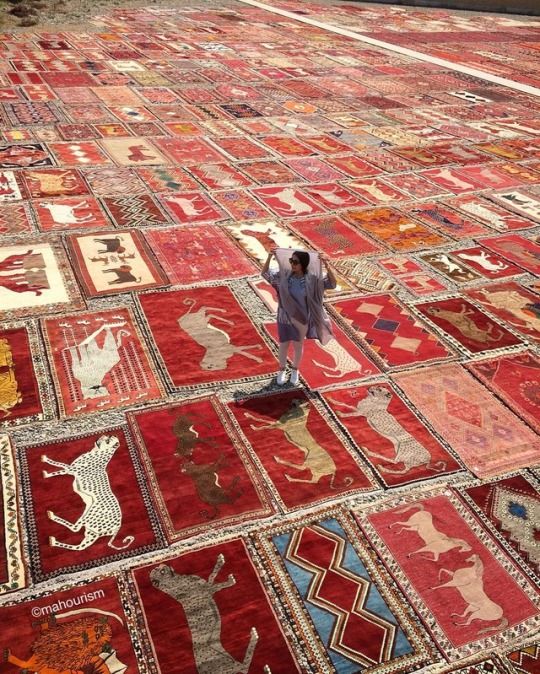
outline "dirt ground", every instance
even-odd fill
[[[232,6],[239,7],[239,3],[234,0],[199,0],[199,2],[191,0],[0,0],[0,30],[4,31],[45,30],[57,31],[62,30],[99,30],[88,23],[92,16],[105,14],[113,8],[128,8],[152,6],[177,7],[221,7]],[[10,14],[14,7],[20,16]]]
[[[154,6],[173,7],[233,7],[237,10],[243,6],[234,0],[0,0],[0,31],[13,32],[42,30],[53,32],[63,30],[100,31],[99,27],[88,22],[92,17],[107,14],[109,10],[116,8],[127,8]],[[454,10],[463,15],[473,15],[479,13],[462,10]],[[430,8],[414,7],[415,12],[421,11],[430,12]],[[311,0],[317,4],[325,5],[329,0]],[[370,7],[373,3],[368,2],[358,2],[363,6]],[[263,0],[267,5],[273,5],[272,0]],[[10,12],[15,8],[19,16],[14,15]],[[521,18],[517,15],[512,18]]]

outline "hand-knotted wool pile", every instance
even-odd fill
[[[119,9],[94,19],[88,32],[1,34],[0,82],[0,672],[54,674],[404,674],[538,674],[540,665],[540,440],[540,125],[537,118],[540,36],[537,23],[524,17],[473,15],[356,3],[283,2],[272,2],[288,16],[246,3],[217,7]],[[315,249],[326,255],[339,283],[325,295],[336,338],[325,345],[308,341],[297,385],[277,386],[276,294],[259,273],[270,247]],[[390,46],[417,48],[424,56],[416,61]],[[481,78],[459,70],[460,63],[486,72]],[[358,40],[338,35],[336,26],[358,32]],[[389,43],[386,48],[361,41],[366,36]],[[492,74],[520,85],[505,86]]]

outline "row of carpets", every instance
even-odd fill
[[[2,35],[0,86],[0,334],[1,616],[5,671],[188,674],[402,672],[416,670],[533,674],[540,658],[535,641],[538,628],[538,442],[540,149],[534,97],[380,50],[244,6],[240,9],[122,10],[96,20],[95,32]],[[298,387],[276,387],[276,296],[258,274],[267,250],[273,246],[317,249],[328,255],[340,283],[326,298],[336,337],[326,346],[308,342]]]
[[[508,78],[513,81],[536,87],[540,84],[538,69],[538,19],[532,16],[496,15],[485,12],[467,13],[437,9],[425,10],[414,10],[399,5],[323,4],[304,0],[300,2],[271,2],[272,7],[281,9],[343,29],[351,31],[398,46],[415,50],[433,58],[445,59],[452,63],[478,69],[490,75]],[[471,102],[484,100],[480,81],[475,92],[461,91],[462,98]]]
[[[243,538],[234,537],[174,556],[170,553],[134,565],[129,572],[109,574],[98,580],[80,581],[53,593],[40,591],[3,610],[5,625],[2,636],[7,662],[25,669],[83,670],[83,666],[101,666],[103,671],[211,671],[244,671],[284,672],[361,671],[402,672],[445,658],[450,662],[445,671],[457,671],[455,662],[463,658],[468,664],[464,671],[510,671],[536,672],[539,649],[533,645],[497,655],[502,643],[496,634],[502,629],[521,639],[537,630],[538,608],[534,590],[539,558],[533,538],[526,546],[524,533],[534,527],[538,484],[533,475],[524,473],[500,480],[405,493],[349,511],[335,506],[264,525]],[[108,545],[118,550],[156,537],[146,518],[146,533],[142,504],[131,503],[122,533],[114,530],[114,508],[109,509],[112,538]],[[118,433],[99,437],[86,457],[115,453],[119,445]],[[85,470],[43,457],[61,470],[56,474]],[[62,520],[51,512],[52,521]]]
[[[170,543],[278,512],[290,512],[345,496],[377,491],[381,486],[394,487],[457,473],[466,465],[482,479],[530,464],[538,451],[534,434],[456,364],[395,377],[421,409],[421,401],[438,398],[425,407],[435,435],[405,401],[397,385],[384,382],[340,389],[318,396],[298,390],[242,398],[226,403],[211,395],[128,413],[122,424],[105,426],[91,434],[76,433],[70,424],[54,442],[17,445],[18,469],[24,503],[25,527],[33,548],[27,562],[34,582],[118,559],[117,550],[127,550],[123,557],[145,552],[163,541],[158,518]],[[14,476],[8,436],[3,436],[6,444],[6,493],[13,497]],[[534,528],[522,530],[524,550],[534,544]],[[80,498],[92,493],[93,503],[80,514]],[[6,497],[6,509],[16,521],[16,505]]]

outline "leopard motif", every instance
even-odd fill
[[[85,550],[101,537],[109,537],[108,546],[116,550],[127,548],[134,540],[133,536],[124,537],[121,545],[116,545],[114,541],[122,524],[122,512],[119,502],[112,490],[106,468],[120,444],[116,436],[101,435],[91,449],[77,457],[70,465],[42,456],[41,461],[61,469],[53,472],[43,471],[43,476],[47,478],[63,475],[73,475],[73,489],[82,499],[87,507],[76,522],[72,523],[48,511],[47,515],[52,521],[64,526],[74,533],[84,528],[85,533],[82,541],[75,545],[57,541],[54,537],[50,537],[49,542],[51,546],[74,550]]]
[[[336,412],[341,417],[363,416],[374,431],[391,442],[396,453],[393,458],[364,447],[363,451],[371,457],[379,458],[393,465],[402,464],[404,468],[396,469],[383,465],[377,466],[380,471],[392,474],[404,474],[415,468],[423,466],[436,472],[440,472],[446,469],[446,462],[439,461],[432,465],[430,452],[416,440],[396,419],[387,409],[392,399],[392,392],[384,387],[375,385],[368,388],[368,395],[354,406],[329,398],[336,405],[347,408],[350,412],[340,411]]]

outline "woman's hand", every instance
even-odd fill
[[[267,258],[261,271],[263,275],[267,273],[269,271],[270,263],[272,258],[275,254],[277,249],[278,249],[278,246],[273,246],[267,251],[268,253]]]
[[[324,253],[319,252],[319,258],[326,266],[329,262],[329,259],[327,255]]]

